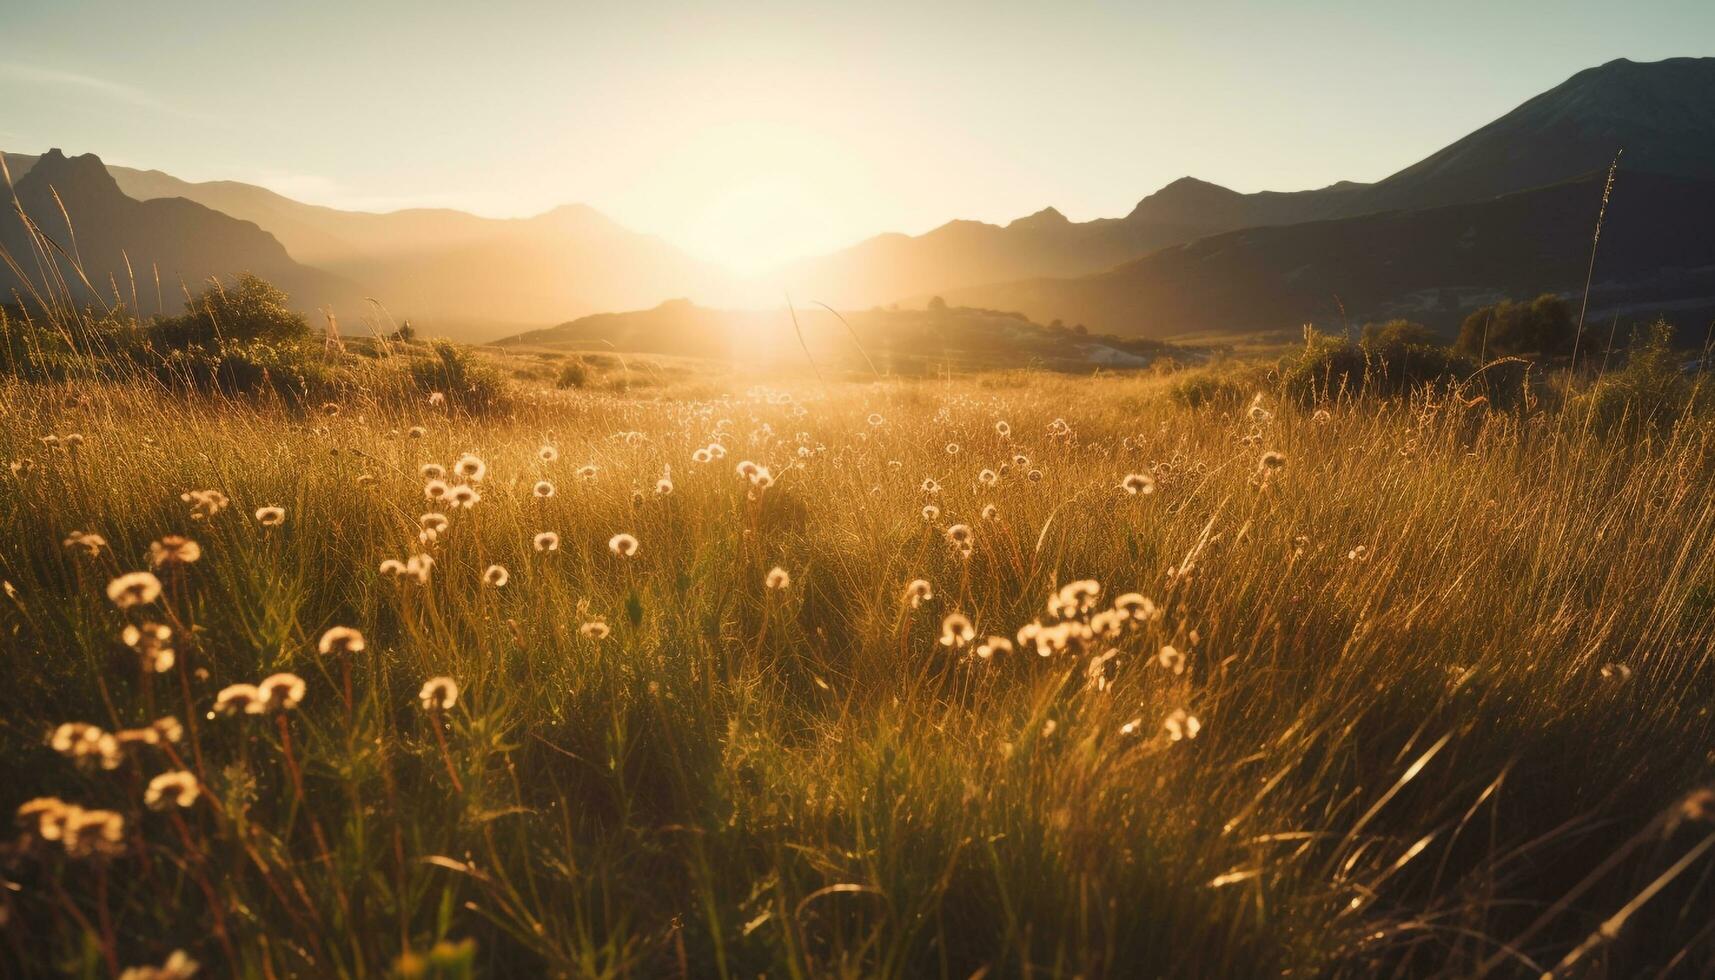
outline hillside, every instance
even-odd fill
[[[1606,167],[1622,146],[1628,171],[1715,179],[1715,58],[1677,58],[1648,64],[1619,60],[1581,72],[1440,151],[1374,185],[1343,182],[1316,190],[1244,194],[1187,176],[1144,198],[1126,217],[1073,223],[1051,210],[1002,226],[967,221],[953,222],[920,236],[886,235],[791,267],[783,277],[795,294],[838,304],[867,305],[1017,279],[1071,277],[1099,272],[1161,248],[1228,231],[1480,201],[1576,178]]]
[[[1582,290],[1604,175],[1598,175],[1476,203],[1238,231],[1163,250],[1098,275],[1041,279],[948,292],[948,301],[1020,311],[1037,320],[1057,318],[1128,336],[1165,337],[1190,333],[1294,329],[1307,321],[1327,328],[1402,315],[1449,331],[1470,308],[1506,297],[1527,297],[1546,291],[1574,293]],[[1622,314],[1645,319],[1662,312],[1697,317],[1715,310],[1715,217],[1715,181],[1623,171],[1618,180],[1603,229],[1591,298],[1592,320]]]
[[[271,231],[294,259],[358,282],[399,320],[410,316],[428,329],[476,340],[494,336],[497,330],[557,321],[584,313],[649,305],[676,294],[712,294],[723,282],[719,273],[656,237],[627,230],[586,205],[567,205],[527,219],[490,219],[451,209],[410,209],[387,213],[356,212],[302,203],[258,186],[232,181],[188,182],[159,171],[110,166],[109,171],[125,194],[140,200],[184,198]],[[15,176],[33,165],[35,157],[7,154]]]
[[[597,315],[505,339],[502,345],[577,350],[612,350],[736,361],[749,364],[804,364],[806,347],[817,365],[859,371],[875,370],[891,374],[916,374],[944,365],[965,369],[1032,367],[1064,371],[1086,371],[1099,367],[1139,368],[1166,356],[1195,357],[1198,353],[1157,343],[1084,335],[1065,328],[1033,323],[1019,315],[974,308],[874,309],[846,315],[845,322],[821,308],[798,309],[796,329],[791,312],[785,309],[762,311],[717,310],[677,299],[648,310]]]
[[[14,170],[13,200],[66,254],[51,257],[78,300],[132,301],[134,283],[137,304],[145,314],[181,310],[187,290],[197,292],[208,278],[252,272],[282,287],[302,310],[331,305],[337,310],[358,310],[363,292],[349,280],[296,262],[273,236],[258,226],[185,199],[137,200],[127,196],[99,159],[91,154],[69,157],[53,149],[20,177]],[[0,246],[18,262],[33,286],[40,287],[49,278],[23,222],[11,206],[0,215]],[[0,262],[0,297],[29,289],[6,264]],[[94,296],[80,282],[67,255],[75,255],[97,292]]]

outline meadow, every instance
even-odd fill
[[[1018,372],[902,379],[680,372],[657,384],[555,388],[522,368],[496,400],[366,377],[308,401],[184,392],[142,376],[4,381],[0,411],[0,804],[19,821],[0,849],[0,974],[250,977],[479,976],[651,977],[1634,976],[1698,974],[1715,964],[1715,716],[1715,511],[1710,418],[1689,408],[1632,428],[1602,423],[1549,383],[1510,405],[1444,386],[1302,397],[1273,365],[1245,363],[1089,378]]]

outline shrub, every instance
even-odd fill
[[[1575,405],[1588,413],[1589,422],[1602,431],[1639,433],[1664,429],[1685,414],[1708,407],[1709,393],[1701,375],[1687,374],[1673,343],[1674,327],[1661,320],[1633,333],[1622,369],[1600,376],[1584,394],[1575,399]]]
[[[501,374],[490,366],[476,363],[467,350],[445,341],[435,341],[426,355],[413,358],[409,368],[410,379],[421,395],[441,392],[451,405],[473,412],[495,409],[506,401],[506,383]]]
[[[217,282],[189,302],[186,312],[178,316],[158,319],[148,326],[148,338],[161,347],[180,348],[193,344],[208,344],[223,340],[281,342],[306,338],[311,333],[305,319],[289,307],[287,295],[277,287],[253,275],[241,273],[230,289]]]
[[[1571,305],[1557,295],[1546,293],[1527,304],[1508,300],[1476,310],[1463,321],[1454,347],[1459,353],[1475,358],[1529,354],[1555,356],[1570,353],[1575,345],[1576,325]]]
[[[557,379],[557,386],[562,389],[575,388],[583,388],[588,381],[589,371],[587,365],[580,359],[574,358],[562,367]]]

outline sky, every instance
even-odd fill
[[[576,201],[742,272],[841,247],[882,231],[922,232],[955,217],[1002,223],[1051,205],[1075,220],[1126,214],[1139,198],[1186,174],[1245,191],[1317,187],[1340,179],[1379,180],[1583,69],[1610,60],[1715,54],[1715,3],[1510,0],[1081,3],[705,2],[339,2],[0,0],[0,149],[33,153],[54,146],[193,180],[234,179],[261,184],[303,201],[364,210],[446,205],[493,216],[524,216]]]

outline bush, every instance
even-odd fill
[[[587,365],[580,359],[574,359],[563,366],[557,378],[557,386],[562,389],[581,388],[585,386],[589,378],[589,371]]]
[[[1531,354],[1549,356],[1569,354],[1575,346],[1576,328],[1572,306],[1557,295],[1544,293],[1528,304],[1507,300],[1477,310],[1463,320],[1454,348],[1468,357],[1485,359],[1498,356]]]
[[[1575,400],[1575,405],[1587,413],[1592,424],[1601,431],[1638,433],[1662,430],[1684,415],[1708,407],[1710,397],[1701,375],[1688,375],[1673,344],[1674,327],[1661,320],[1634,333],[1628,347],[1625,364],[1620,370],[1600,376],[1589,390]]]
[[[305,339],[311,333],[304,318],[289,307],[287,294],[275,286],[251,274],[241,274],[229,289],[217,282],[188,303],[186,312],[178,316],[158,319],[148,326],[148,337],[155,344],[170,348],[181,348],[194,344],[210,344],[222,341],[257,341],[280,342]]]
[[[1280,369],[1285,393],[1307,404],[1361,394],[1395,396],[1424,385],[1458,383],[1476,372],[1477,364],[1450,348],[1432,343],[1413,342],[1416,325],[1395,321],[1406,326],[1398,329],[1370,331],[1372,343],[1357,343],[1313,331],[1307,334],[1305,348]]]
[[[475,363],[467,350],[445,341],[435,341],[427,355],[414,358],[410,364],[409,375],[419,394],[442,393],[450,405],[474,412],[494,409],[506,401],[506,382],[500,373],[489,366]]]

